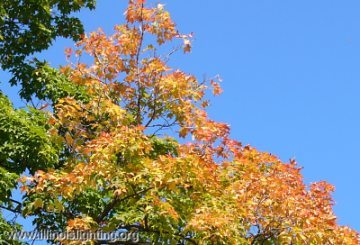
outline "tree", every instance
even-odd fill
[[[20,95],[29,102],[34,94],[39,99],[49,99],[54,102],[58,98],[68,95],[81,96],[81,88],[76,87],[55,69],[36,59],[31,61],[30,57],[36,53],[48,48],[57,37],[68,37],[78,41],[84,31],[79,19],[73,17],[73,13],[84,7],[92,9],[95,7],[95,0],[72,1],[52,0],[1,0],[0,5],[0,61],[1,69],[11,72],[13,76],[10,82],[13,85],[17,84],[21,85]],[[55,166],[59,161],[60,146],[48,136],[47,114],[34,108],[22,109],[14,109],[9,99],[0,91],[0,203],[0,207],[16,214],[20,213],[22,206],[20,202],[11,198],[12,189],[16,188],[19,175],[26,171],[33,174],[37,170]],[[7,242],[15,243],[15,241],[10,241],[1,234],[6,231],[21,228],[13,222],[7,222],[0,214],[0,244]]]
[[[324,181],[308,186],[304,184],[300,170],[294,160],[286,164],[271,154],[259,151],[230,138],[228,125],[210,120],[205,110],[209,103],[206,99],[209,87],[216,96],[222,92],[217,79],[210,79],[201,83],[193,76],[168,66],[168,59],[175,50],[191,51],[191,35],[180,34],[170,16],[161,4],[151,8],[145,6],[143,0],[131,0],[125,13],[126,23],[115,27],[115,34],[108,37],[100,30],[84,37],[77,45],[74,62],[61,68],[61,73],[75,85],[85,89],[86,99],[73,96],[66,96],[58,99],[53,112],[49,112],[49,134],[52,140],[62,145],[59,167],[42,170],[21,179],[26,197],[24,215],[36,215],[35,221],[37,228],[55,231],[112,231],[123,229],[139,231],[143,240],[153,243],[220,244],[359,244],[359,238],[356,231],[337,225],[333,211],[332,186]],[[162,55],[158,53],[165,50],[170,42],[178,44],[178,48]],[[93,56],[93,64],[80,63],[80,57],[85,55]],[[64,245],[72,242],[63,240]],[[68,50],[69,58],[73,52]]]

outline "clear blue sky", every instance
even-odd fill
[[[358,157],[360,150],[360,1],[356,0],[339,1],[323,0],[307,0],[295,1],[275,0],[271,1],[259,0],[164,0],[166,7],[171,12],[181,32],[194,32],[196,39],[192,53],[184,57],[180,56],[173,61],[174,65],[201,78],[205,75],[210,76],[220,74],[224,81],[222,85],[225,91],[222,96],[214,99],[209,113],[214,119],[229,123],[232,127],[232,136],[246,144],[250,144],[261,150],[271,152],[283,159],[295,158],[304,169],[303,174],[307,183],[322,180],[326,180],[336,186],[335,198],[336,202],[335,210],[341,224],[350,226],[360,231],[359,191],[360,185],[360,161]],[[88,32],[101,27],[110,34],[114,25],[123,21],[123,13],[127,0],[98,0],[98,7],[94,12],[84,11],[80,14]],[[71,41],[59,40],[52,48],[43,54],[54,66],[65,62],[63,51],[65,47],[73,46]],[[9,89],[5,83],[0,88],[6,91],[11,97],[15,98],[14,91]],[[22,104],[16,99],[17,106]]]

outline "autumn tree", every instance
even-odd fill
[[[143,241],[156,244],[359,244],[358,232],[338,225],[333,211],[332,186],[324,182],[305,185],[299,168],[293,160],[286,164],[273,155],[242,144],[229,137],[229,125],[211,120],[206,113],[210,89],[216,96],[222,91],[216,78],[199,82],[194,76],[168,66],[168,61],[174,51],[190,52],[192,35],[181,34],[162,4],[151,7],[146,6],[143,0],[131,0],[125,13],[126,23],[115,27],[115,34],[107,36],[100,30],[86,36],[78,43],[75,51],[67,50],[69,65],[61,68],[62,75],[82,91],[81,96],[71,95],[58,96],[53,111],[48,112],[47,134],[51,143],[60,147],[56,167],[48,167],[33,174],[22,177],[22,189],[26,194],[24,216],[35,215],[36,228],[54,231],[115,231],[120,229],[135,230],[139,232]],[[83,56],[92,57],[92,64],[81,63]],[[61,240],[62,244],[73,244],[74,241]],[[93,239],[92,244],[100,243]]]

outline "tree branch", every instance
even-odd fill
[[[141,22],[140,24],[141,34],[138,46],[138,48],[136,56],[137,76],[138,76],[137,83],[138,88],[137,91],[139,92],[137,102],[137,116],[136,120],[138,125],[142,124],[141,123],[141,108],[142,92],[142,88],[139,76],[140,71],[139,70],[139,63],[140,55],[144,39],[144,26],[143,15],[144,3],[142,3],[141,6]]]
[[[146,192],[153,188],[151,187],[149,188],[148,188],[138,192],[135,192],[134,194],[127,196],[123,198],[119,198],[117,197],[112,200],[105,208],[103,211],[95,220],[98,223],[100,223],[118,204],[130,198],[137,196]]]
[[[16,209],[11,208],[3,206],[4,205],[0,205],[0,208],[7,210],[14,213],[19,213],[20,215],[21,211],[20,209],[19,206],[20,208],[19,204],[16,208]]]

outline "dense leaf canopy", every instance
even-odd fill
[[[152,244],[359,244],[359,234],[348,227],[339,226],[333,211],[332,186],[324,181],[306,185],[295,161],[285,163],[271,153],[261,152],[250,146],[245,146],[230,137],[230,127],[226,124],[211,120],[206,112],[211,94],[221,95],[220,81],[217,77],[199,81],[192,75],[169,66],[169,60],[174,52],[190,52],[192,35],[181,34],[163,5],[148,7],[143,0],[131,0],[125,13],[126,23],[114,27],[114,35],[108,36],[101,30],[85,35],[77,44],[76,50],[66,49],[69,64],[57,70],[41,65],[31,76],[36,88],[29,86],[40,99],[49,100],[53,110],[14,110],[4,95],[0,101],[4,106],[1,114],[12,120],[14,127],[0,127],[0,133],[5,132],[6,137],[2,147],[7,147],[6,155],[0,159],[5,168],[0,168],[1,180],[6,188],[4,198],[8,198],[18,176],[26,169],[30,170],[20,178],[24,201],[21,206],[22,214],[26,217],[34,214],[36,227],[41,230],[62,231],[117,231],[123,229],[139,232],[142,241]],[[80,243],[64,239],[53,243],[72,244]],[[24,167],[18,159],[19,153],[23,159],[30,158]],[[10,166],[15,166],[19,171],[7,172]],[[90,244],[100,244],[98,240],[93,239]],[[13,130],[14,138],[5,130]],[[82,63],[90,57],[93,62]]]
[[[40,99],[49,99],[54,102],[58,98],[71,94],[75,96],[81,97],[81,88],[75,87],[55,69],[49,67],[46,63],[31,59],[33,55],[48,48],[57,37],[68,37],[78,41],[83,33],[83,27],[80,21],[72,14],[84,7],[91,9],[95,8],[95,0],[78,1],[48,0],[1,0],[0,5],[0,63],[1,69],[9,71],[13,76],[10,82],[12,85],[21,84],[21,97],[29,101],[33,95]],[[32,173],[40,169],[45,169],[59,162],[59,148],[56,143],[51,140],[47,133],[48,128],[47,123],[48,115],[32,108],[15,110],[4,94],[0,90],[0,194],[0,204],[3,208],[17,212],[21,210],[21,205],[10,198],[12,189],[17,186],[17,177],[26,170]],[[15,228],[15,223],[10,224],[0,217],[0,245],[5,241],[1,233]]]
[[[27,196],[26,215],[37,214],[36,224],[40,228],[54,230],[113,231],[121,229],[134,229],[139,231],[143,240],[155,243],[233,244],[358,244],[357,232],[336,224],[336,218],[332,210],[333,202],[331,195],[333,187],[327,183],[321,182],[306,186],[295,162],[284,163],[271,154],[260,152],[249,146],[245,146],[229,137],[229,125],[210,120],[205,111],[208,104],[206,91],[211,87],[214,94],[222,93],[217,79],[200,82],[193,76],[182,71],[169,67],[167,62],[174,50],[165,51],[169,42],[188,53],[191,48],[191,35],[179,34],[170,16],[160,4],[152,8],[145,7],[143,1],[131,1],[125,13],[126,24],[116,26],[114,35],[108,37],[100,30],[85,37],[77,44],[78,48],[74,53],[73,60],[68,66],[61,68],[61,72],[75,84],[85,88],[90,100],[84,101],[68,96],[59,100],[50,121],[52,127],[49,131],[52,137],[61,139],[68,154],[62,168],[39,171],[34,175],[22,179]],[[81,63],[78,58],[85,55],[93,57],[93,64]],[[69,58],[73,51],[67,50]],[[180,143],[179,138],[189,143]]]

